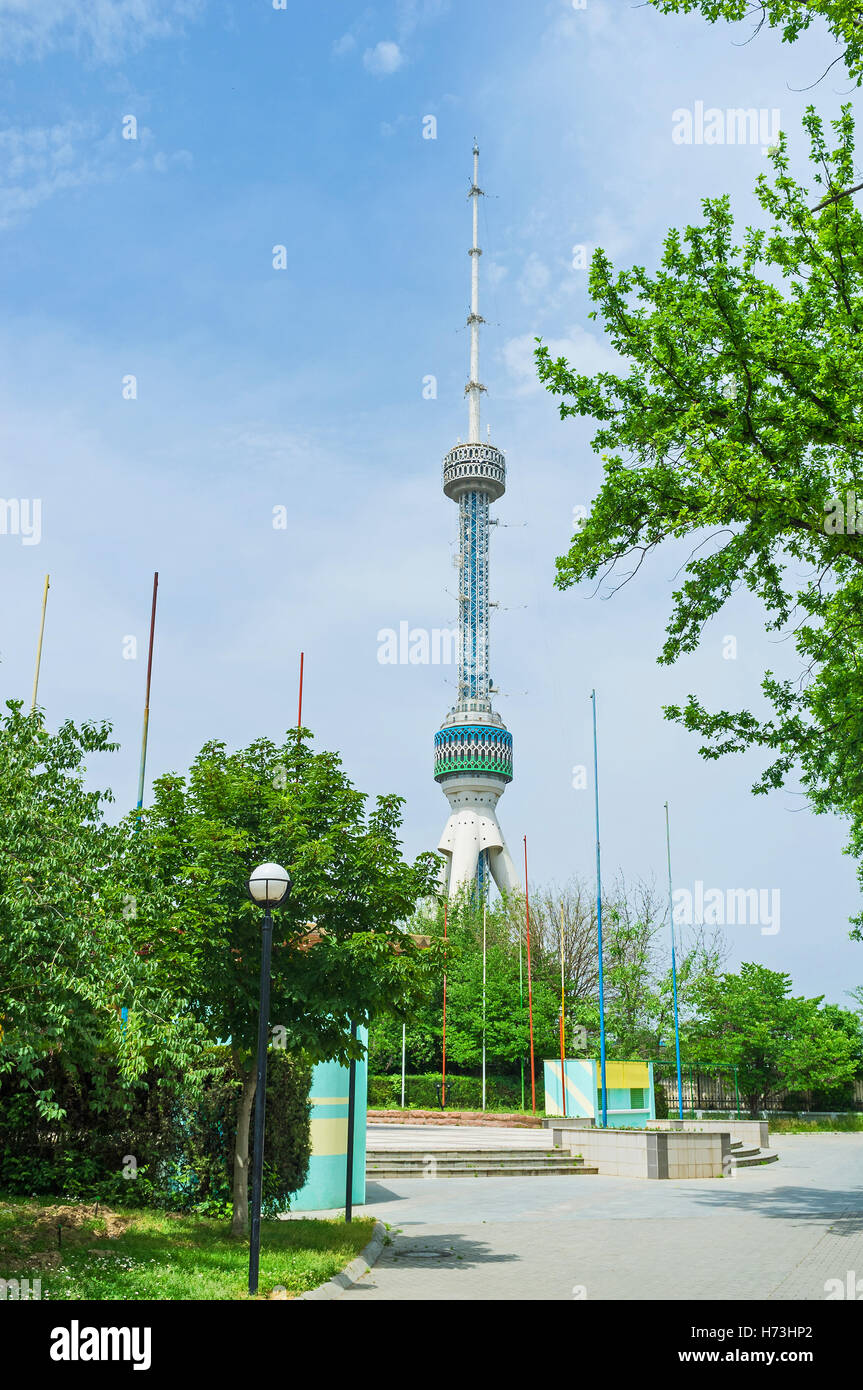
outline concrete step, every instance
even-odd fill
[[[732,1153],[733,1167],[739,1167],[762,1166],[780,1160],[777,1152],[764,1149],[753,1150],[747,1152],[745,1156]]]
[[[523,1167],[556,1169],[578,1166],[583,1162],[580,1157],[567,1155],[554,1157],[536,1156],[527,1153],[507,1158],[485,1152],[441,1159],[438,1155],[414,1155],[397,1160],[385,1154],[375,1158],[367,1157],[367,1172],[383,1168],[392,1169],[423,1169],[430,1167],[453,1169],[484,1167]]]
[[[570,1176],[593,1175],[598,1174],[598,1168],[585,1166],[579,1162],[550,1165],[538,1165],[529,1161],[521,1163],[489,1163],[481,1156],[478,1162],[465,1165],[437,1164],[432,1170],[420,1164],[407,1166],[381,1164],[373,1167],[367,1166],[366,1175],[369,1181],[416,1179],[423,1180],[454,1178],[461,1176],[485,1177],[504,1176],[519,1177]]]
[[[532,1161],[569,1160],[570,1154],[560,1149],[506,1148],[435,1149],[423,1150],[418,1148],[402,1149],[376,1148],[369,1146],[367,1150],[367,1162],[421,1162],[430,1154],[437,1161],[486,1159],[509,1161],[521,1161],[526,1158]]]

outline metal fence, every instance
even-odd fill
[[[718,1065],[710,1067],[695,1068],[683,1066],[682,1071],[682,1106],[684,1114],[698,1110],[732,1110],[740,1114],[741,1103],[737,1078],[737,1070],[734,1066]],[[670,1115],[677,1114],[679,1109],[677,1068],[675,1062],[654,1062],[654,1081],[657,1091],[661,1087]]]
[[[746,1102],[740,1097],[737,1068],[728,1064],[703,1067],[682,1067],[682,1108],[685,1115],[700,1111],[720,1110],[744,1114],[747,1110]],[[782,1089],[765,1097],[764,1110],[792,1113],[814,1111],[826,1113],[823,1096],[813,1091],[791,1091]],[[679,1112],[676,1062],[663,1060],[654,1062],[654,1080],[657,1091],[661,1088],[670,1116]],[[853,1099],[836,1110],[863,1109],[863,1077],[858,1076],[853,1083]]]

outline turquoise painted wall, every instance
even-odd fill
[[[291,1198],[291,1211],[321,1210],[345,1207],[349,1068],[330,1062],[313,1067],[310,1097],[312,1153],[306,1185]],[[352,1200],[359,1205],[365,1202],[366,1131],[367,1115],[367,1062],[365,1058],[356,1064],[356,1087],[354,1141],[354,1173]],[[358,1029],[358,1038],[367,1045],[367,1029]]]

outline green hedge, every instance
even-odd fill
[[[67,1071],[58,1055],[47,1060],[45,1070],[66,1113],[62,1121],[45,1121],[37,1113],[33,1091],[10,1074],[0,1076],[0,1189],[12,1194],[152,1206],[217,1216],[231,1212],[234,1119],[240,1086],[228,1048],[213,1049],[211,1074],[200,1094],[192,1098],[157,1074],[149,1074],[132,1092],[117,1089],[115,1075],[100,1076],[98,1090],[92,1077]],[[274,1050],[269,1057],[263,1198],[267,1211],[286,1207],[289,1195],[304,1185],[310,1154],[310,1065]]]
[[[486,1105],[489,1110],[521,1110],[521,1076],[517,1074],[507,1076],[495,1075],[486,1077]],[[446,1081],[446,1108],[479,1110],[482,1106],[482,1077],[448,1074]],[[437,1088],[441,1081],[440,1072],[415,1075],[407,1075],[405,1079],[405,1106],[415,1109],[437,1109],[440,1104]],[[401,1107],[401,1074],[373,1075],[369,1077],[368,1105],[370,1109],[388,1109]],[[537,1109],[544,1109],[544,1092],[541,1072],[538,1068],[536,1078],[536,1093]],[[530,1072],[525,1068],[525,1106],[529,1109],[531,1105]]]

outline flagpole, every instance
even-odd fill
[[[561,1079],[562,1097],[562,1112],[564,1119],[566,1116],[566,1089],[565,1066],[565,1039],[564,1006],[565,997],[564,990],[564,905],[561,899],[560,910],[560,948],[561,970],[561,995],[560,1028]]]
[[[602,937],[601,892],[600,827],[599,814],[598,767],[596,699],[595,688],[591,694],[593,710],[593,731],[595,786],[596,855],[598,971],[600,1022],[600,1059],[602,1110],[602,1126],[607,1128],[606,1050],[604,1008],[603,944]]]
[[[675,939],[673,913],[673,899],[670,845],[669,805],[667,801],[665,805],[668,878],[669,900],[669,921],[671,936],[671,947],[673,999],[675,1026],[676,1057],[677,1073],[679,1118],[683,1119],[682,1092],[682,1075],[680,1041],[676,964]]]
[[[141,810],[143,803],[148,738],[149,710],[153,654],[155,621],[158,583],[158,572],[154,572],[147,670],[141,756],[139,775],[137,809]]]
[[[482,1110],[486,1110],[486,903],[483,901],[483,985],[482,1006],[483,1028],[482,1053]]]
[[[444,906],[444,962],[443,985],[443,1025],[442,1048],[442,1074],[441,1103],[442,1109],[445,1108],[446,1090],[446,1011],[447,993],[446,958],[447,926],[447,905],[445,901]]]
[[[525,834],[524,839],[525,878],[526,931],[527,951],[529,1021],[531,1081],[532,1111],[535,1115],[536,1109],[535,1078],[534,1046],[532,1010],[532,984],[529,907],[527,858],[527,838]]]
[[[402,1039],[402,1063],[401,1086],[401,1108],[404,1109],[405,1105],[405,1078],[406,1056],[406,1024],[403,1022]]]
[[[46,574],[45,579],[41,612],[41,617],[37,647],[37,653],[32,698],[31,714],[35,712],[36,706],[41,663],[43,640],[49,584],[49,575]]]
[[[302,726],[302,712],[303,690],[304,662],[304,653],[301,651],[300,662],[299,685],[298,718],[298,731]]]
[[[521,1023],[523,1019],[524,998],[523,995],[523,933],[519,925],[519,980],[520,1002],[520,1013],[519,1018]],[[520,1061],[521,1077],[521,1110],[524,1111],[525,1105],[524,1064],[524,1058],[522,1054]]]

